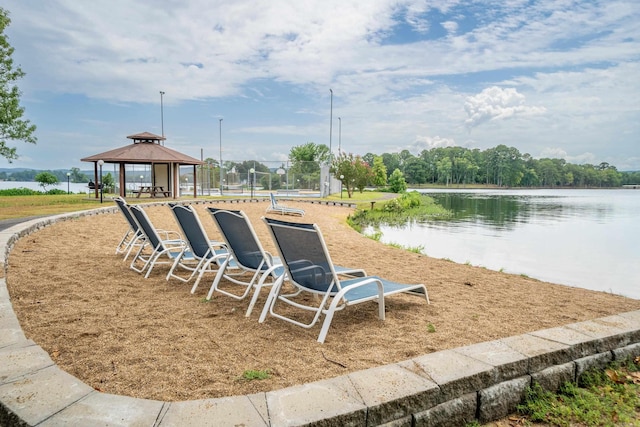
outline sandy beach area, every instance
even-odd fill
[[[128,226],[120,213],[97,215],[61,222],[21,239],[11,251],[6,276],[12,303],[27,337],[41,345],[61,368],[103,392],[167,401],[190,400],[262,392],[336,376],[433,352],[638,309],[640,300],[539,281],[530,278],[432,258],[379,243],[357,233],[345,223],[350,208],[291,201],[286,204],[306,210],[304,218],[286,217],[293,221],[319,223],[335,264],[365,268],[367,273],[406,283],[425,283],[432,304],[413,296],[400,295],[387,298],[386,321],[378,320],[376,303],[359,304],[336,314],[324,344],[316,343],[320,325],[307,330],[271,317],[259,325],[258,318],[267,293],[263,292],[251,317],[243,316],[249,300],[239,301],[217,294],[208,303],[204,298],[214,277],[209,273],[194,294],[190,294],[191,284],[165,279],[169,266],[157,266],[147,280],[133,270],[114,249]],[[267,207],[267,202],[230,204],[213,202],[208,204],[247,212],[264,247],[275,255],[275,248],[261,219]],[[179,230],[167,205],[148,206],[147,211],[156,228]],[[204,206],[195,205],[211,239],[221,238]],[[242,379],[246,370],[267,370],[271,377],[261,380]]]

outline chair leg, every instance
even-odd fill
[[[223,263],[219,268],[213,281],[209,291],[206,298],[207,301],[211,299],[220,282],[225,271],[227,266],[231,259],[229,255]]]
[[[282,274],[274,283],[270,292],[269,293],[261,314],[259,318],[259,323],[263,323],[265,320],[267,315],[270,311],[277,298],[277,297],[284,282],[285,274]]]

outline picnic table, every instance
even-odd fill
[[[163,186],[141,186],[138,191],[134,191],[138,199],[142,194],[149,194],[151,198],[161,195],[165,197],[170,197],[171,193],[170,191],[166,191]]]

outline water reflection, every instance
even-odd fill
[[[427,193],[439,203],[454,213],[454,218],[449,220],[432,220],[408,223],[403,226],[379,226],[383,243],[395,243],[409,247],[422,247],[427,255],[528,276],[548,281],[616,293],[640,299],[640,190],[494,190],[490,191],[437,191]]]

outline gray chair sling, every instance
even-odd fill
[[[202,277],[205,273],[217,270],[219,265],[224,259],[228,258],[229,253],[222,242],[210,240],[203,226],[195,209],[191,206],[185,206],[174,203],[169,203],[170,208],[182,232],[182,234],[187,244],[182,251],[177,257],[171,269],[167,275],[167,280],[173,277],[184,282],[187,282],[197,275],[197,278],[191,290],[191,294],[195,292]],[[176,275],[175,272],[178,267],[191,271],[191,274],[186,278]],[[195,259],[197,263],[194,265],[189,262],[182,262],[184,258]]]
[[[206,299],[211,299],[215,291],[239,300],[246,298],[253,288],[254,292],[245,315],[249,317],[263,287],[272,285],[279,275],[283,274],[284,270],[279,260],[264,250],[246,214],[242,211],[221,209],[209,207],[208,210],[223,237],[230,255],[222,264],[210,289]],[[242,293],[233,293],[219,288],[222,278],[245,288]],[[239,268],[243,274],[229,274],[229,267]],[[251,275],[248,279],[243,278],[247,275]]]
[[[130,211],[144,236],[144,242],[136,253],[130,265],[132,270],[143,273],[146,269],[145,278],[148,278],[155,265],[160,264],[173,264],[180,255],[183,261],[189,259],[189,254],[184,254],[184,250],[186,243],[177,232],[173,232],[165,231],[161,233],[166,237],[164,239],[160,236],[159,231],[154,227],[143,208],[137,205],[130,205]],[[142,262],[141,266],[137,265]]]

